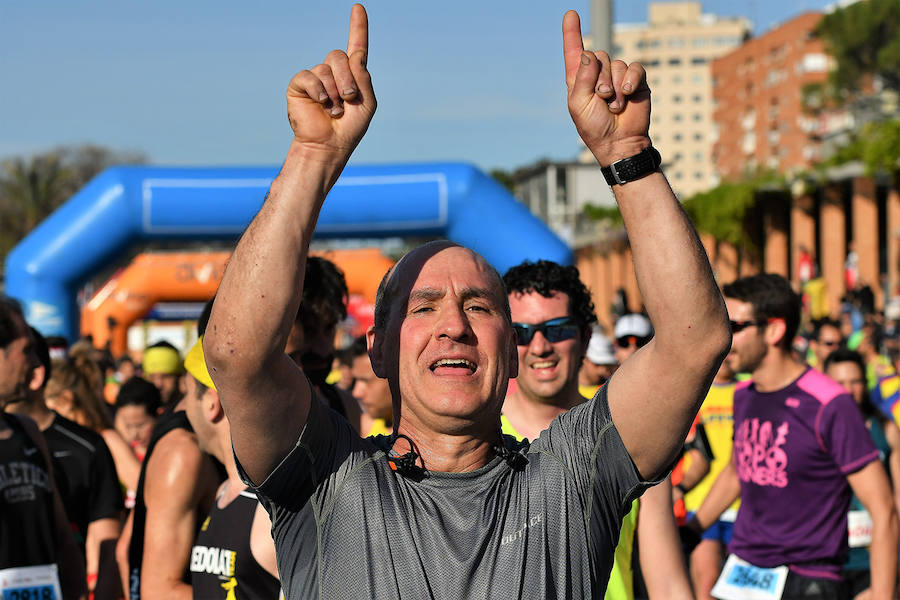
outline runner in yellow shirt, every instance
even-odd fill
[[[712,457],[708,474],[684,495],[685,507],[690,515],[699,508],[719,474],[730,461],[733,435],[733,398],[736,382],[727,360],[720,367],[709,392],[700,409],[698,416],[704,428],[712,453]],[[691,577],[698,600],[711,599],[710,592],[720,574],[740,501],[736,500],[725,512],[717,522],[703,533],[701,541],[690,556]]]

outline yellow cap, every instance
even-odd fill
[[[167,374],[181,374],[181,360],[177,350],[168,347],[160,346],[148,348],[143,355],[142,365],[143,373],[148,375],[160,373]]]
[[[203,336],[200,337],[195,344],[187,354],[184,363],[184,367],[194,378],[207,387],[215,390],[215,386],[209,374],[205,360],[202,346]]]

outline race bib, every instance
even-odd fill
[[[777,600],[781,598],[788,572],[788,566],[769,568],[756,567],[732,554],[728,558],[721,574],[712,590],[711,595],[722,600]]]
[[[0,572],[0,597],[4,600],[62,600],[62,595],[58,575],[58,567],[54,564],[5,569]]]
[[[868,512],[864,510],[852,510],[848,512],[848,541],[851,548],[867,547],[871,545],[872,540],[873,522]]]

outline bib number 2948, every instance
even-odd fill
[[[746,562],[734,555],[730,555],[717,582],[711,592],[712,596],[725,600],[778,600],[782,594],[788,570],[786,566],[771,568],[761,568]]]

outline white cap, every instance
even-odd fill
[[[614,337],[618,339],[628,336],[634,336],[640,338],[649,338],[652,334],[652,327],[649,319],[640,314],[633,313],[622,316],[616,323],[614,329]]]
[[[613,365],[617,364],[612,343],[602,332],[594,331],[591,336],[586,352],[586,356],[589,361],[597,365]]]

